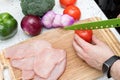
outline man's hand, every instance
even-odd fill
[[[85,41],[76,34],[75,33],[73,44],[74,49],[75,49],[78,56],[84,60],[91,66],[99,70],[102,70],[102,66],[105,61],[109,58],[115,54],[112,52],[112,51],[106,44],[99,40],[94,36],[92,36],[92,38],[93,44],[91,44]]]

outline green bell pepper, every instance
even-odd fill
[[[12,37],[17,33],[17,28],[18,24],[15,18],[10,14],[6,12],[7,13],[1,13],[0,16],[0,40],[4,40]]]

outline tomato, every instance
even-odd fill
[[[63,8],[65,8],[70,5],[74,5],[76,2],[76,0],[59,0],[60,4]]]
[[[79,8],[78,7],[74,5],[69,5],[71,6],[66,7],[64,11],[63,10],[63,14],[67,14],[73,17],[75,21],[76,20],[79,20],[81,16],[81,12]]]
[[[75,30],[75,33],[80,37],[86,41],[90,43],[91,41],[92,43],[92,34],[93,34],[92,30]]]

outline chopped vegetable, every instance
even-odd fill
[[[58,14],[57,14],[54,19],[52,25],[52,26],[56,28],[57,27],[62,27],[61,20],[62,15]],[[65,23],[65,22],[64,21],[64,23]]]
[[[3,40],[13,37],[17,32],[17,26],[18,24],[15,18],[13,18],[13,16],[11,14],[7,13],[1,13],[0,16],[0,39]]]
[[[63,16],[62,14],[61,22],[62,26],[65,26],[63,27],[68,26],[69,26],[73,24],[75,22],[74,18],[66,14],[64,14]]]
[[[29,15],[28,15],[24,17],[21,22],[21,27],[25,33],[27,33],[29,35],[34,36],[38,35],[41,31],[42,27],[41,20],[39,16]]]
[[[55,4],[55,0],[21,0],[21,4],[20,2],[22,10],[22,12],[26,15],[31,14],[32,15],[36,15],[41,17],[47,12],[50,10],[52,10],[52,8],[53,8]]]
[[[80,19],[81,15],[81,11],[80,10],[77,6],[73,5],[69,5],[71,6],[66,7],[64,11],[63,10],[63,14],[67,14],[74,18],[75,21],[76,19],[76,21]]]
[[[54,28],[67,26],[72,25],[74,22],[74,18],[66,14],[62,15],[54,13],[53,11],[50,11],[48,12],[43,16],[42,21],[43,25],[47,28]]]
[[[52,23],[55,17],[56,13],[53,12],[55,11],[48,11],[42,18],[42,22],[44,26],[44,27],[48,28],[52,28]]]
[[[75,30],[75,33],[80,37],[86,41],[90,43],[92,42],[92,34],[93,34],[92,30]]]
[[[59,0],[60,4],[63,8],[66,8],[67,6],[74,5],[75,4],[77,0]]]

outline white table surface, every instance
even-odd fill
[[[4,41],[0,41],[0,50],[4,49],[5,48],[20,42],[29,38],[30,38],[30,37],[23,33],[23,32],[20,26],[20,23],[24,15],[23,14],[20,7],[20,0],[0,0],[0,13],[3,12],[8,12],[13,15],[16,20],[17,20],[19,25],[18,26],[18,31],[16,35],[12,38]],[[80,8],[81,12],[82,16],[81,14],[81,19],[79,20],[87,19],[85,18],[96,17],[94,16],[100,17],[104,20],[108,19],[106,17],[101,10],[94,1],[95,0],[77,0],[77,1],[76,5]],[[63,8],[61,8],[59,3],[58,1],[60,0],[55,0],[56,2],[56,4],[54,8],[52,9],[57,13],[62,14],[63,10]],[[117,31],[113,28],[109,29],[114,33],[119,41],[120,41],[120,37]],[[99,80],[109,80],[105,77],[100,77],[102,78],[96,79]],[[44,30],[43,28],[42,33],[47,30],[45,28]],[[6,79],[4,80],[10,80],[7,76]],[[7,73],[5,73],[6,77],[7,75]]]

